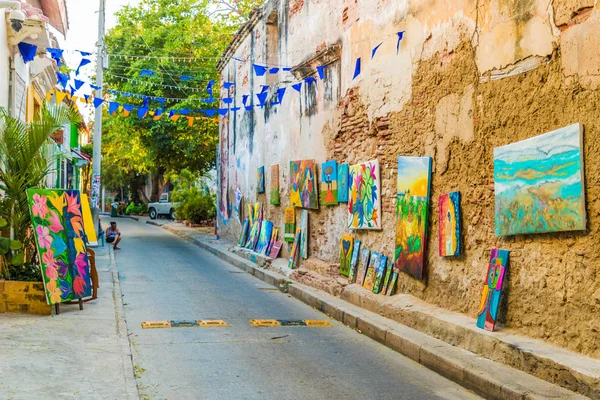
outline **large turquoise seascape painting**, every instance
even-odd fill
[[[495,231],[497,236],[552,232],[586,230],[583,160],[583,129],[581,124],[574,124],[557,130],[519,142],[500,147],[494,149],[495,213]]]

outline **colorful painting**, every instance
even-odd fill
[[[301,234],[300,247],[299,252],[300,250],[300,256],[304,259],[308,259],[308,248],[309,226],[308,221],[309,215],[307,210],[302,210],[301,217],[301,221],[300,228],[302,233]]]
[[[366,249],[362,249],[361,255],[359,263],[357,270],[358,270],[358,274],[356,280],[356,281],[359,285],[363,286],[363,285],[366,275],[369,263],[370,257],[370,250]]]
[[[249,225],[252,226],[254,222],[254,205],[252,204],[247,204],[247,216],[249,221]]]
[[[342,235],[340,242],[340,268],[339,273],[344,276],[349,276],[351,267],[351,263],[353,250],[353,237],[349,235]]]
[[[279,229],[273,226],[272,228],[272,232],[269,243],[268,244],[263,253],[263,254],[267,256],[270,254],[272,247],[277,240]]]
[[[586,219],[584,185],[583,149],[583,126],[578,123],[542,135],[494,149],[495,213],[495,232],[497,236],[566,231],[578,231],[586,229]]]
[[[284,213],[284,240],[287,242],[293,242],[295,235],[295,209],[292,207],[286,207]]]
[[[461,254],[460,211],[460,192],[454,192],[440,196],[439,202],[439,256],[457,256]]]
[[[377,294],[380,293],[384,279],[386,271],[388,260],[387,256],[381,255],[379,263],[376,270],[375,277],[375,281],[373,289],[373,293]]]
[[[301,238],[301,229],[298,227],[296,230],[294,241],[290,252],[290,255],[288,263],[288,268],[292,269],[296,268],[299,251],[300,242]]]
[[[270,186],[270,203],[273,205],[280,205],[280,198],[279,175],[279,164],[271,165]]]
[[[257,169],[257,193],[265,193],[265,177],[264,166],[262,166]]]
[[[430,192],[431,170],[431,157],[408,157],[400,156],[398,160],[397,195],[396,212],[395,267],[421,280],[425,266],[426,245],[428,236],[428,219]]]
[[[273,227],[273,223],[269,221],[262,221],[259,236],[258,241],[255,247],[255,252],[261,254],[265,252],[265,250],[269,244],[271,238]]]
[[[382,290],[383,295],[386,295],[388,290],[389,290],[389,284],[390,282],[393,269],[393,262],[390,258],[388,261],[387,269],[386,269],[383,283]]]
[[[279,241],[275,241],[271,247],[269,254],[269,258],[274,259],[276,259],[278,256],[280,251],[283,244],[283,242]]]
[[[338,167],[338,171],[337,175],[338,181],[338,202],[343,203],[348,203],[349,183],[348,184],[349,176],[349,164],[340,164]]]
[[[87,244],[91,246],[98,246],[98,240],[95,226],[93,222],[92,214],[89,201],[87,194],[80,194],[81,201],[82,215],[83,216],[84,228],[87,239]]]
[[[387,295],[390,296],[395,295],[397,283],[399,272],[398,270],[394,269],[392,273],[392,275],[387,292]]]
[[[357,277],[357,273],[360,251],[361,241],[357,239],[357,240],[354,241],[353,249],[350,266],[349,279],[350,283],[355,283]]]
[[[249,226],[249,220],[245,219],[242,225],[241,232],[238,240],[238,244],[239,246],[244,247],[247,241]]]
[[[328,161],[322,164],[321,169],[321,186],[320,195],[321,205],[338,205],[338,194],[337,165],[337,161],[333,160],[332,161]]]
[[[373,291],[375,284],[375,280],[381,256],[376,252],[372,252],[367,270],[364,281],[363,287],[370,291]]]
[[[48,305],[55,304],[90,296],[92,291],[90,275],[90,270],[86,246],[86,240],[79,191],[71,190],[30,189],[27,191],[34,235],[39,256]]]
[[[484,288],[478,312],[477,327],[490,331],[494,331],[495,326],[497,319],[499,306],[500,304],[504,278],[508,272],[509,251],[495,248],[493,248],[491,252],[487,273],[484,284]]]
[[[314,160],[301,160],[299,161],[290,161],[290,202],[291,206],[312,209],[319,209],[317,189],[316,165]]]
[[[259,220],[255,220],[250,229],[246,243],[244,247],[248,249],[253,250],[255,249],[259,239],[261,226],[261,221]]]
[[[243,211],[242,204],[243,196],[241,190],[237,187],[234,192],[235,196],[234,211],[237,216],[239,222],[241,223],[242,221],[242,209]]]
[[[349,182],[350,186],[349,191],[348,216],[348,227],[352,229],[381,229],[381,217],[380,181],[379,164],[377,160],[349,166]]]

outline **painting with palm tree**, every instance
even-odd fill
[[[321,173],[321,184],[320,199],[322,205],[338,205],[338,194],[337,165],[337,161],[333,160],[332,161],[328,161],[322,164]]]
[[[348,214],[348,227],[352,229],[381,229],[381,216],[380,179],[379,164],[377,160],[366,162],[351,166],[349,170],[349,182],[350,186],[349,191]]]

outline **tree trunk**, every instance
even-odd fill
[[[164,172],[160,167],[158,170],[153,172],[152,175],[152,188],[150,201],[156,202],[159,200],[162,183],[163,179],[162,179]]]

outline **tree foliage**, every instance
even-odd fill
[[[131,183],[131,178],[151,173],[156,177],[168,173],[177,173],[183,169],[202,174],[214,167],[216,147],[218,142],[218,122],[212,118],[196,119],[190,128],[185,116],[175,123],[169,119],[168,110],[194,110],[217,107],[217,102],[209,104],[199,100],[210,97],[206,89],[208,81],[214,80],[214,98],[219,99],[219,78],[216,66],[218,59],[247,13],[261,0],[235,0],[225,3],[232,7],[228,12],[218,0],[142,0],[138,6],[124,7],[118,14],[118,23],[107,35],[106,40],[110,61],[105,87],[116,91],[146,95],[161,98],[175,98],[183,100],[168,100],[164,102],[165,114],[157,121],[150,115],[139,119],[135,109],[128,118],[119,112],[111,116],[105,114],[105,125],[103,137],[103,183],[107,188],[115,190]],[[119,95],[113,101],[138,107],[146,106],[151,109],[161,109],[164,105],[158,100]],[[152,76],[141,76],[142,70],[154,71]],[[192,112],[189,116],[203,116]]]

